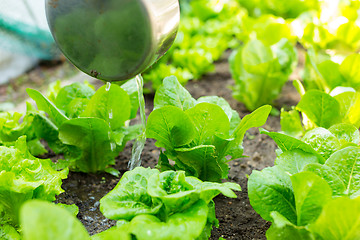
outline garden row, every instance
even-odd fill
[[[158,147],[163,147],[166,151],[160,156],[159,167],[162,171],[140,168],[125,173],[115,189],[100,201],[100,209],[105,216],[118,222],[117,227],[94,236],[95,239],[107,239],[113,236],[133,234],[138,239],[147,239],[151,237],[158,239],[169,239],[176,231],[179,235],[176,239],[208,239],[213,226],[218,225],[214,212],[213,198],[220,193],[230,197],[236,197],[232,190],[240,190],[240,185],[233,183],[217,183],[228,177],[228,155],[237,158],[242,156],[241,142],[247,129],[263,125],[270,111],[271,106],[264,106],[241,120],[237,112],[231,109],[224,99],[217,97],[203,97],[196,100],[182,87],[174,76],[166,79],[155,95],[155,109],[148,118],[147,137],[156,139]],[[117,175],[119,173],[110,167],[128,139],[139,129],[135,126],[127,126],[126,121],[131,118],[131,101],[128,93],[124,89],[135,82],[129,82],[124,87],[113,85],[107,91],[104,85],[95,94],[91,87],[85,84],[73,84],[50,92],[47,98],[36,90],[28,89],[28,93],[36,102],[38,108],[44,112],[37,111],[28,104],[28,110],[21,124],[13,120],[14,115],[7,113],[8,119],[2,117],[2,134],[8,132],[8,139],[13,138],[15,142],[8,141],[1,147],[2,173],[1,203],[3,236],[17,235],[15,228],[19,230],[25,239],[50,239],[54,231],[59,239],[85,239],[83,228],[79,223],[74,224],[72,230],[63,230],[75,221],[73,216],[64,210],[51,205],[42,209],[44,203],[36,202],[21,207],[29,199],[53,201],[56,195],[62,192],[60,180],[66,178],[68,170],[94,173],[104,171]],[[58,154],[63,154],[64,158],[56,163],[33,157],[27,149],[39,154],[47,150],[41,147],[40,139],[44,139],[52,150]],[[60,215],[64,215],[64,223],[55,224],[42,219],[55,219]],[[60,206],[77,215],[76,207]],[[32,218],[27,222],[28,212],[34,211],[36,221]],[[170,165],[169,159],[175,161],[175,165]],[[55,99],[53,103],[49,98]]]

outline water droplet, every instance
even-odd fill
[[[109,112],[109,119],[113,119],[113,113],[112,108]]]
[[[110,90],[111,86],[111,82],[107,82],[106,85],[105,90],[108,91]]]
[[[111,142],[110,145],[110,147],[112,152],[115,151],[116,147],[116,143],[115,142]]]

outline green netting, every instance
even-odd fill
[[[45,5],[44,0],[0,0],[0,48],[1,50],[13,53],[20,54],[43,59],[52,59],[58,52],[48,28],[45,15]]]

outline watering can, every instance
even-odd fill
[[[84,72],[96,78],[110,82],[130,79],[147,69],[167,51],[174,41],[177,31],[180,17],[179,4],[178,0],[46,0],[46,9],[49,26],[54,38],[64,55],[77,67]]]

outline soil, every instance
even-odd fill
[[[250,129],[245,136],[243,144],[244,148],[244,155],[248,156],[247,158],[239,159],[230,162],[230,172],[228,181],[239,183],[243,191],[237,193],[238,199],[231,199],[221,195],[215,198],[216,214],[220,224],[219,228],[215,228],[212,232],[212,240],[218,239],[222,237],[228,240],[243,239],[266,239],[265,233],[271,224],[262,219],[251,207],[247,194],[247,177],[254,170],[260,170],[268,166],[272,166],[274,162],[276,145],[268,136],[259,134],[258,129]],[[69,204],[76,204],[80,211],[78,217],[83,223],[92,235],[107,229],[115,224],[115,221],[108,220],[103,216],[99,210],[99,200],[112,189],[114,188],[119,179],[107,174],[94,174],[70,173],[69,177],[64,181],[63,186],[65,192],[58,197],[58,202]],[[243,105],[232,98],[232,92],[229,87],[234,83],[230,74],[226,56],[216,64],[216,71],[203,77],[200,81],[190,81],[186,87],[195,99],[203,96],[216,95],[224,98],[229,102],[233,109],[237,110],[242,117],[249,113]],[[290,81],[285,86],[281,95],[274,105],[278,108],[295,105],[299,100],[299,96]],[[142,166],[155,168],[159,154],[159,149],[154,146],[154,140],[148,139],[142,155]],[[127,170],[127,164],[131,154],[131,141],[117,159],[116,169],[123,173]],[[280,120],[278,116],[270,116],[267,122],[263,127],[270,131],[280,131]],[[146,112],[148,116],[153,107],[153,95],[146,95]]]
[[[276,145],[268,136],[259,134],[258,129],[250,129],[246,134],[243,142],[244,150],[244,155],[248,156],[247,158],[237,159],[230,163],[230,172],[228,181],[239,183],[243,191],[237,193],[238,198],[232,199],[220,195],[214,199],[216,207],[216,214],[220,224],[219,228],[213,229],[211,239],[214,240],[222,237],[228,240],[243,239],[266,239],[265,234],[270,224],[262,219],[251,207],[247,194],[247,177],[254,170],[260,170],[268,166],[272,166],[274,162]],[[79,212],[78,217],[88,230],[91,235],[105,230],[114,225],[115,221],[108,220],[103,216],[99,210],[99,200],[111,190],[115,187],[119,179],[109,174],[88,174],[71,172],[68,177],[63,183],[63,189],[66,191],[58,196],[57,202],[69,204],[76,204],[79,208]],[[249,114],[244,105],[232,98],[232,92],[229,87],[234,84],[229,71],[229,66],[227,61],[228,53],[216,64],[216,69],[213,73],[205,75],[200,81],[191,81],[185,86],[195,99],[203,96],[216,95],[224,98],[228,101],[232,108],[238,111],[241,117]],[[275,102],[275,107],[280,110],[281,108],[296,105],[300,98],[292,84],[289,81],[284,87],[281,95]],[[148,138],[142,156],[142,166],[147,167],[155,167],[159,154],[159,150],[154,144],[154,140]],[[131,154],[132,141],[130,142],[117,159],[115,168],[124,173],[127,169],[127,164]],[[270,116],[267,122],[263,127],[270,131],[280,131],[280,121],[279,116]],[[146,107],[146,115],[150,113],[153,107],[153,95],[145,95]],[[298,76],[298,70],[290,79],[296,79]],[[135,121],[139,121],[138,117]]]

